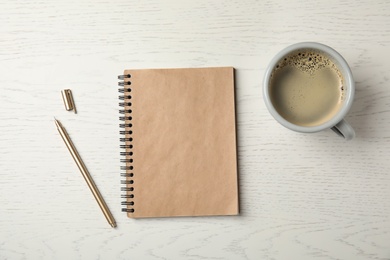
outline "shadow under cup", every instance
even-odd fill
[[[273,117],[280,123],[289,129],[300,132],[316,132],[332,127],[341,122],[351,106],[354,92],[354,84],[351,71],[347,63],[340,54],[333,49],[325,45],[317,43],[299,43],[290,46],[278,53],[273,59],[267,68],[264,80],[263,93],[264,99],[268,109]]]

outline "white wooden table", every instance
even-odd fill
[[[378,0],[348,1],[276,1],[208,1],[204,0],[134,1],[89,1],[85,0],[57,1],[4,1],[0,5],[0,131],[0,259],[311,259],[390,259],[390,48],[390,2]],[[117,76],[126,68],[203,67],[209,66],[232,66],[236,68],[239,175],[241,215],[232,217],[200,217],[135,220],[129,219],[120,210],[120,179]],[[356,130],[357,138],[346,143],[329,130],[315,134],[301,134],[290,131],[281,126],[270,116],[262,100],[261,85],[265,68],[273,56],[285,46],[302,41],[316,41],[329,45],[339,51],[349,63],[356,79],[356,98],[347,119]],[[118,228],[112,229],[104,218],[55,128],[54,115],[66,127],[118,222]],[[78,111],[77,115],[64,110],[60,90],[72,88]]]

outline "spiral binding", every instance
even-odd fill
[[[119,105],[121,108],[119,112],[122,116],[119,116],[119,120],[125,122],[120,124],[119,123],[119,127],[125,129],[118,132],[126,137],[120,138],[120,142],[125,143],[120,145],[120,149],[125,149],[125,151],[121,152],[120,151],[120,155],[126,157],[119,160],[126,165],[120,167],[122,171],[120,176],[124,178],[121,182],[122,186],[120,191],[126,192],[120,196],[122,197],[120,198],[127,199],[121,202],[123,212],[134,213],[134,201],[127,200],[134,198],[134,194],[131,193],[134,191],[133,183],[134,185],[134,181],[132,178],[134,177],[133,170],[133,158],[130,157],[133,155],[133,146],[132,144],[133,138],[131,137],[132,133],[132,116],[129,115],[132,113],[131,105],[132,107],[131,98],[131,88],[129,87],[131,83],[128,79],[132,77],[130,74],[120,75],[118,77],[119,82],[118,83],[119,88],[118,91],[121,95],[119,97]]]

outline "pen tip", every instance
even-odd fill
[[[55,118],[54,119],[55,123],[57,127],[57,128],[61,126],[60,122]]]

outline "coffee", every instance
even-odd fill
[[[274,107],[282,117],[291,123],[302,126],[317,126],[326,122],[335,116],[342,106],[346,91],[344,85],[344,80],[341,73],[335,63],[326,55],[315,50],[308,49],[293,52],[278,62],[271,74],[269,88],[271,101]]]

